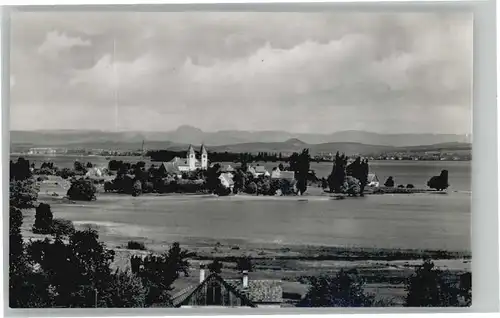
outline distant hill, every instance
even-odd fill
[[[346,143],[399,147],[404,147],[450,143],[471,143],[470,137],[464,135],[442,134],[383,134],[361,131],[343,131],[330,134],[309,134],[293,133],[282,131],[261,131],[253,132],[249,131],[225,130],[214,132],[206,132],[191,126],[184,125],[172,131],[160,132],[120,132],[98,131],[66,130],[22,131],[11,131],[11,144],[16,145],[22,144],[36,146],[74,146],[80,144],[109,143],[141,143],[143,139],[148,144],[156,144],[153,142],[166,142],[180,145],[204,143],[212,147],[241,144],[266,143],[297,143],[311,144]]]

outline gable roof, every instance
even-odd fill
[[[225,281],[221,276],[215,273],[212,273],[201,283],[195,287],[191,286],[183,290],[176,294],[172,297],[172,301],[175,307],[179,307],[188,302],[190,298],[207,285],[212,282],[220,284],[226,288],[230,292],[240,299],[242,304],[246,305],[250,307],[256,307],[256,305],[250,301],[248,297],[234,286]]]

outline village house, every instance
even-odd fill
[[[219,177],[220,180],[222,185],[226,188],[228,188],[232,191],[234,187],[233,174],[232,174],[228,172],[224,173],[221,173]]]
[[[282,171],[278,168],[280,167],[277,167],[273,169],[271,173],[271,178],[274,179],[283,179],[292,182],[295,180],[295,172],[293,171]]]
[[[254,177],[255,178],[257,178],[261,176],[270,176],[270,173],[266,170],[264,166],[256,165],[258,166],[249,166],[247,171],[251,173]]]
[[[161,167],[162,165],[167,173],[180,175],[184,172],[189,172],[199,170],[206,170],[208,167],[208,153],[206,148],[203,144],[200,149],[200,161],[196,157],[196,153],[191,144],[187,150],[187,154],[185,159],[178,157],[174,157],[171,161],[167,162],[162,162]]]
[[[190,307],[223,307],[280,308],[283,301],[283,295],[282,282],[279,280],[250,280],[248,271],[243,271],[241,278],[233,279],[225,279],[220,274],[212,273],[206,276],[206,271],[204,265],[200,265],[200,271],[199,284],[186,288],[173,296],[173,302],[175,307],[189,308]]]

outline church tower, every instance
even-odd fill
[[[200,152],[201,154],[201,169],[206,170],[208,167],[208,153],[204,145],[205,144],[202,144]]]
[[[189,170],[192,171],[196,170],[196,164],[195,166],[196,161],[194,148],[190,145],[187,152],[187,163],[189,167]]]

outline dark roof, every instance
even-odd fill
[[[234,279],[230,280],[225,280],[234,287],[241,292],[246,294],[250,301],[254,303],[282,303],[283,299],[282,296],[283,292],[282,285],[281,281],[277,280],[248,280],[248,289],[243,289],[242,283],[241,279]]]

